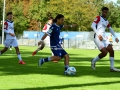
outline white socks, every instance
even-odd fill
[[[18,58],[20,62],[22,59],[20,54],[18,54]]]
[[[98,57],[94,58],[92,62],[95,63],[99,60],[101,59],[97,56]]]
[[[110,58],[110,69],[114,69],[114,57],[110,57],[109,60]],[[96,59],[95,57],[92,62],[95,63],[100,59],[97,55]]]
[[[110,69],[114,69],[114,57],[113,57],[108,58],[110,59]]]

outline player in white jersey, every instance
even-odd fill
[[[115,34],[113,29],[111,27],[107,19],[106,19],[109,9],[107,7],[103,7],[102,10],[102,14],[101,16],[97,16],[95,20],[94,21],[91,26],[95,33],[94,37],[94,41],[98,48],[101,52],[100,54],[91,61],[91,65],[92,69],[96,70],[95,69],[95,65],[97,61],[101,59],[107,55],[107,53],[109,53],[110,65],[110,70],[111,72],[115,72],[120,71],[119,69],[114,68],[114,51],[111,44],[107,38],[106,39],[105,32],[106,28],[108,28],[111,33],[115,38],[115,40],[118,44],[119,41]]]
[[[49,17],[48,20],[48,21],[44,26],[42,32],[46,33],[49,29],[53,23],[53,17]],[[50,46],[50,37],[48,35],[44,41],[46,45]]]
[[[4,24],[4,31],[6,34],[6,39],[4,43],[5,45],[4,49],[0,51],[0,55],[7,51],[10,45],[11,45],[16,49],[16,53],[18,57],[19,61],[19,64],[25,64],[25,62],[23,62],[21,57],[19,49],[18,44],[14,31],[14,22],[12,20],[12,16],[13,18],[12,12],[8,12],[7,15],[7,19],[5,23]]]

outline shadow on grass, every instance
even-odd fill
[[[105,85],[116,84],[120,83],[120,81],[114,81],[110,82],[101,82],[99,83],[95,82],[97,83],[93,83],[79,84],[72,84],[68,85],[56,86],[43,87],[31,88],[17,89],[9,89],[12,90],[47,90],[60,89],[74,88],[78,87],[76,88],[87,87],[95,86],[102,85],[100,86],[104,85],[103,86]]]
[[[64,63],[62,59],[59,63],[54,63],[50,62],[46,63],[41,67],[38,67],[37,63],[38,63],[39,58],[44,58],[48,56],[52,56],[51,55],[50,51],[41,51],[35,56],[34,57],[32,56],[31,55],[32,52],[26,49],[21,49],[21,52],[23,56],[23,60],[28,64],[24,65],[19,65],[18,62],[16,54],[15,56],[15,51],[9,51],[4,54],[5,55],[0,56],[1,61],[0,64],[0,72],[3,72],[1,73],[0,74],[0,76],[11,75],[18,75],[35,74],[46,74],[55,75],[59,75],[67,77],[63,74],[64,70]],[[96,71],[94,71],[92,70],[90,64],[91,66],[91,62],[89,61],[93,58],[87,56],[85,57],[79,57],[79,55],[82,56],[82,54],[69,54],[71,58],[70,61],[70,66],[74,66],[77,70],[77,72],[75,76],[74,77],[86,76],[91,75],[89,76],[104,77],[120,77],[118,73],[111,73],[109,70],[109,63],[104,63],[98,64],[98,67]],[[12,55],[14,57],[9,57]]]

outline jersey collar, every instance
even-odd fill
[[[101,15],[102,18],[106,21],[108,20]]]
[[[52,26],[52,24],[48,23],[46,23],[50,26]]]
[[[61,27],[55,23],[53,24],[56,25],[57,27]]]
[[[12,23],[14,22],[8,19],[5,21]]]

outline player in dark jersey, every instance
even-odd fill
[[[60,34],[60,29],[64,27],[64,28],[75,27],[76,25],[77,24],[69,25],[63,25],[64,21],[64,16],[62,14],[58,14],[54,20],[54,24],[52,24],[52,25],[48,31],[49,32],[45,33],[40,42],[38,42],[38,45],[41,45],[42,41],[48,36],[50,36],[50,43],[51,51],[53,52],[54,56],[48,57],[44,59],[40,59],[38,65],[41,66],[44,62],[55,61],[60,61],[63,57],[65,60],[64,59],[65,68],[65,72],[63,73],[67,74],[67,72],[66,71],[69,66],[69,55],[67,53],[62,47],[59,42],[60,40],[59,36]]]

